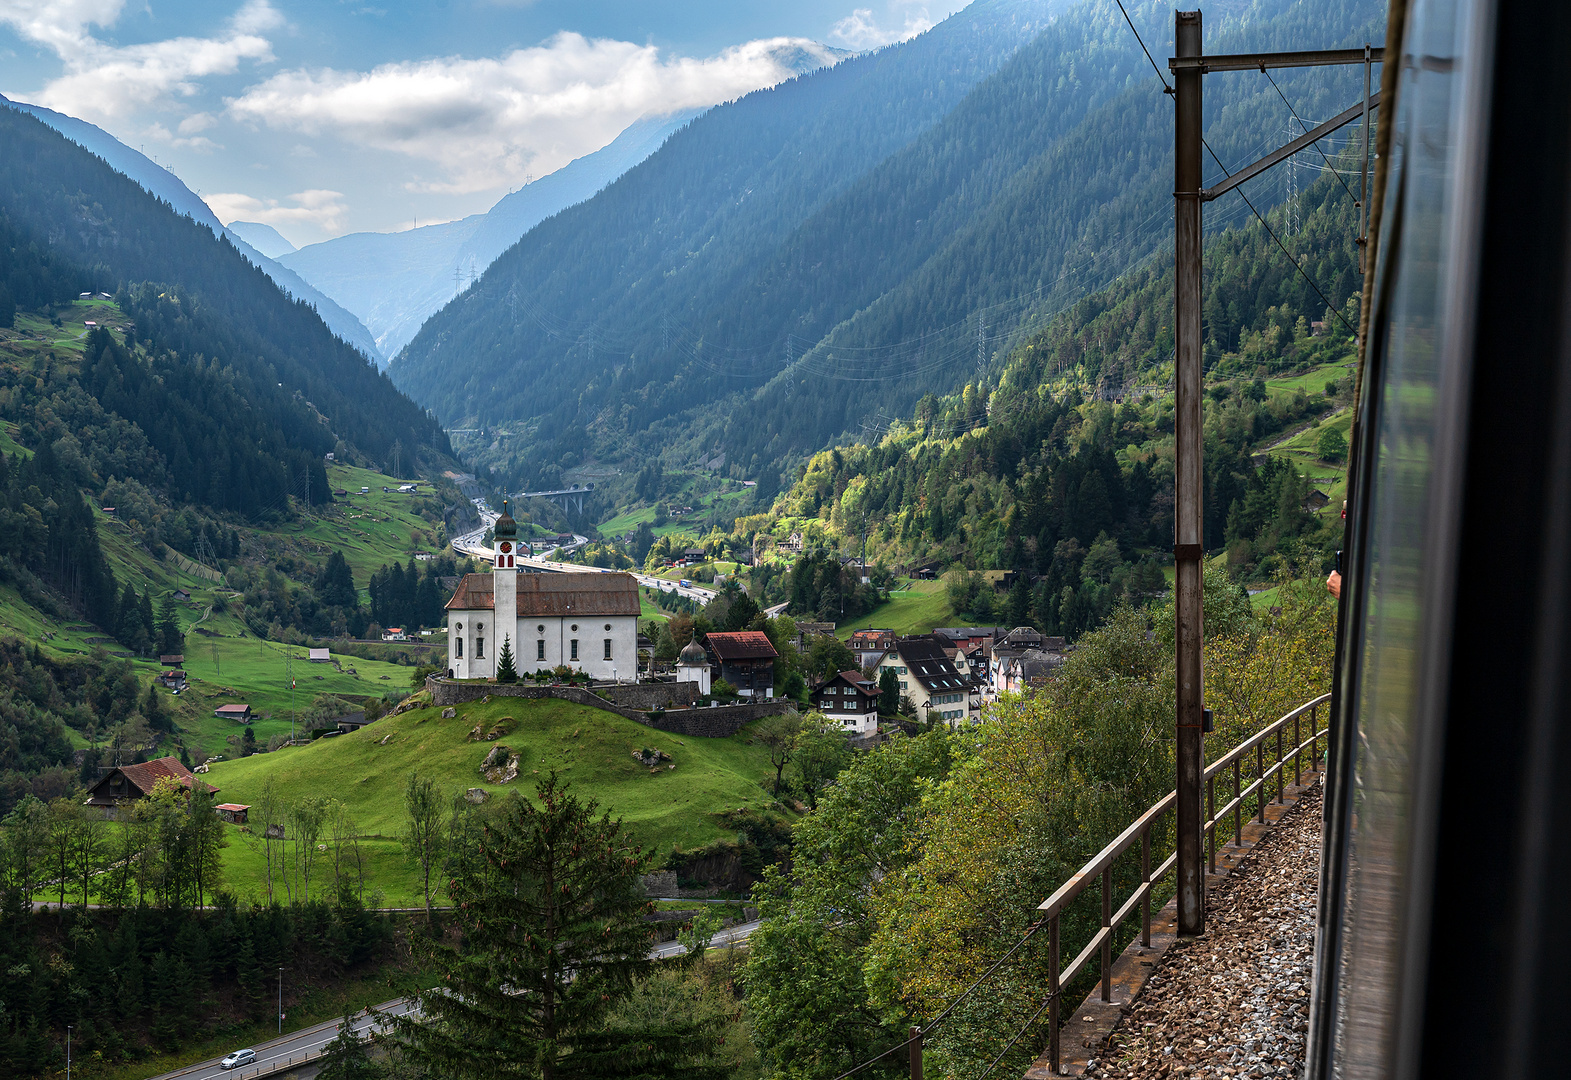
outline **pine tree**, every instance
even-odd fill
[[[610,1015],[658,965],[697,963],[697,954],[678,961],[652,961],[648,955],[653,936],[642,917],[653,909],[640,884],[650,856],[630,844],[621,823],[567,792],[554,773],[539,780],[534,801],[510,794],[480,834],[474,858],[457,861],[451,890],[462,949],[428,945],[440,989],[422,994],[420,1019],[393,1018],[411,1062],[429,1074],[460,1080],[503,1078],[566,1080],[598,1076],[716,1078],[727,1074],[709,1063],[719,1038],[708,1022],[689,1020],[609,1029]]]
[[[159,651],[163,654],[170,655],[183,653],[184,639],[172,595],[166,593],[161,602],[157,627],[157,638]]]
[[[518,677],[510,644],[510,635],[506,635],[504,639],[498,663],[496,678],[498,683],[513,683],[517,681]]]
[[[385,1071],[370,1059],[370,1041],[354,1028],[355,1015],[347,1011],[342,1020],[338,1035],[324,1046],[323,1067],[318,1074],[320,1080],[374,1080],[385,1075]]]

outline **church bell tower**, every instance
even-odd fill
[[[504,638],[510,639],[515,661],[519,654],[519,643],[517,639],[517,577],[516,560],[518,556],[517,526],[510,514],[508,501],[504,500],[502,514],[493,525],[494,545],[493,549],[494,629],[494,651],[491,663],[494,671],[496,660],[500,655]]]

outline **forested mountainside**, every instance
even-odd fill
[[[0,97],[0,105],[33,116],[109,164],[114,170],[131,178],[160,200],[169,204],[178,213],[210,228],[215,235],[227,235],[245,257],[262,268],[273,281],[293,297],[308,302],[332,331],[374,359],[383,360],[370,333],[353,314],[294,272],[250,245],[240,233],[226,229],[207,205],[174,174],[91,123],[49,109]]]
[[[48,251],[50,263],[71,269],[83,289],[123,293],[136,323],[136,339],[156,355],[175,354],[187,380],[209,370],[232,404],[257,411],[294,453],[318,459],[340,441],[381,462],[398,442],[409,456],[422,447],[447,454],[447,439],[434,420],[403,395],[354,348],[334,335],[307,303],[291,299],[228,242],[189,218],[180,217],[128,178],[35,119],[12,109],[0,109],[0,208],[15,239],[2,258],[16,259],[23,246]],[[174,399],[191,388],[148,379],[135,392],[138,409],[155,410],[176,405]],[[237,420],[210,402],[204,409],[221,426]],[[7,266],[6,279],[28,276]],[[68,301],[75,293],[47,298]]]
[[[449,421],[472,414],[490,421],[534,417],[525,404],[543,389],[568,391],[537,440],[549,441],[592,420],[596,406],[578,407],[579,392],[592,383],[595,402],[618,396],[664,377],[659,369],[663,315],[670,331],[684,326],[717,286],[744,275],[825,202],[934,124],[1041,28],[1063,0],[981,0],[910,42],[849,59],[711,110],[668,139],[659,151],[587,202],[541,223],[491,267],[481,282],[432,318],[393,366],[399,383]],[[638,361],[630,384],[608,377],[632,355]],[[679,333],[669,351],[681,352]]]
[[[541,224],[469,291],[432,319],[393,366],[394,377],[447,419],[504,430],[482,456],[527,484],[555,482],[558,469],[592,458],[612,463],[662,450],[673,463],[723,452],[731,469],[773,492],[783,466],[858,430],[871,417],[907,414],[924,392],[955,390],[1046,316],[1116,277],[1160,246],[1170,230],[1170,107],[1115,5],[1097,1],[1070,9],[930,126],[898,144],[862,138],[908,113],[910,100],[866,91],[880,65],[937,84],[909,43],[711,111],[589,203]],[[1378,37],[1376,5],[1362,0],[1317,5],[1263,0],[1232,9],[1206,32],[1208,51],[1239,51],[1310,40],[1330,46]],[[1211,80],[1207,88],[1211,143],[1226,162],[1237,163],[1280,141],[1289,114],[1270,84],[1242,75]],[[1352,93],[1352,76],[1322,74],[1278,80],[1304,117],[1326,113]],[[880,159],[841,183],[826,169],[839,140],[862,141],[857,160]],[[1135,15],[1154,44],[1166,39],[1171,12],[1153,3]],[[978,23],[1004,9],[979,3],[964,14]],[[1266,206],[1281,198],[1267,181],[1251,195]]]
[[[146,555],[161,561],[167,543],[211,561],[238,553],[237,529],[285,520],[301,505],[332,502],[323,457],[332,452],[341,463],[399,461],[412,469],[450,462],[445,434],[356,350],[332,334],[308,305],[290,299],[221,237],[171,208],[82,148],[20,111],[0,109],[0,443],[0,582],[6,602],[25,606],[53,625],[83,618],[135,653],[146,654],[161,633],[146,582],[118,581],[101,542],[95,504],[125,508],[121,528],[142,539]]]
[[[795,531],[815,550],[866,557],[871,566],[1018,571],[1018,583],[1006,598],[963,573],[951,577],[953,611],[1073,637],[1104,620],[1119,599],[1160,595],[1173,526],[1172,268],[1164,262],[1083,300],[1009,354],[994,381],[977,381],[950,395],[927,395],[881,439],[819,452],[766,514],[739,518],[732,544],[763,551]],[[1243,579],[1268,580],[1286,564],[1325,564],[1339,536],[1333,503],[1317,518],[1310,505],[1314,471],[1334,474],[1319,484],[1333,491],[1345,446],[1335,420],[1348,403],[1360,277],[1356,271],[1357,210],[1350,194],[1328,171],[1301,194],[1298,231],[1289,235],[1286,209],[1271,216],[1290,258],[1257,221],[1214,237],[1206,245],[1205,545]],[[804,593],[797,566],[786,572],[765,559],[753,573],[752,592],[763,605],[790,599],[794,616],[832,615],[841,598],[818,588]],[[1308,449],[1299,455],[1269,449],[1300,428]],[[832,556],[830,586],[842,575]]]

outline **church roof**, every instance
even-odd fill
[[[696,640],[691,640],[681,651],[678,658],[679,666],[690,666],[707,665],[708,661],[707,655],[702,647],[697,644]]]
[[[604,616],[638,616],[641,611],[636,580],[626,573],[530,573],[517,575],[517,613],[520,618],[544,616],[553,617],[579,616],[589,618]],[[489,573],[466,574],[446,607],[450,610],[494,610],[495,602],[493,575]]]

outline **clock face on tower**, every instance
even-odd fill
[[[500,551],[503,553],[507,553],[511,551],[512,547],[511,543],[507,541],[503,541],[500,545]]]

